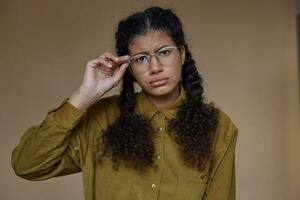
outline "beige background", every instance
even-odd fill
[[[183,1],[159,1],[159,5],[165,5],[175,8],[184,25],[188,42],[205,81],[206,96],[220,106],[228,113],[239,128],[239,135],[237,149],[237,196],[239,200],[300,200],[300,161],[299,96],[296,43],[296,12],[294,0],[229,0],[225,1],[185,0]],[[131,0],[127,1],[61,1],[55,0],[41,1],[37,0],[19,1],[0,0],[0,84],[1,106],[0,110],[1,132],[0,199],[7,200],[70,199],[79,200],[84,198],[80,174],[56,178],[40,182],[30,182],[16,176],[10,166],[10,155],[13,148],[19,141],[22,134],[29,126],[40,123],[45,116],[47,111],[55,107],[66,97],[72,94],[80,84],[86,62],[105,51],[114,51],[114,30],[120,18],[130,14],[133,10],[157,3],[156,1]]]

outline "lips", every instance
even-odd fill
[[[159,87],[164,85],[168,83],[168,78],[163,78],[161,79],[156,79],[149,82],[149,84],[153,87]]]

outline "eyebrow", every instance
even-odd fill
[[[163,48],[168,47],[173,45],[164,45],[162,46],[161,46],[153,52],[155,53],[162,49]],[[141,54],[149,54],[149,52],[143,51],[141,52],[139,52],[131,56],[131,57]]]

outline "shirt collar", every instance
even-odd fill
[[[151,120],[154,115],[158,112],[160,112],[164,114],[166,118],[170,119],[175,117],[178,109],[186,99],[186,96],[185,91],[182,86],[181,84],[180,86],[180,93],[173,103],[171,103],[164,108],[156,108],[155,106],[149,99],[143,90],[136,95],[137,104],[136,109],[137,113],[141,114],[145,116],[149,119]]]

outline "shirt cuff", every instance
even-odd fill
[[[82,117],[86,112],[87,111],[82,111],[78,109],[70,103],[68,102],[69,98],[67,98],[62,101],[62,102],[58,107],[49,111],[48,110],[48,115],[51,116],[52,120],[54,120],[56,123],[57,124],[66,129],[71,129],[75,127]]]

